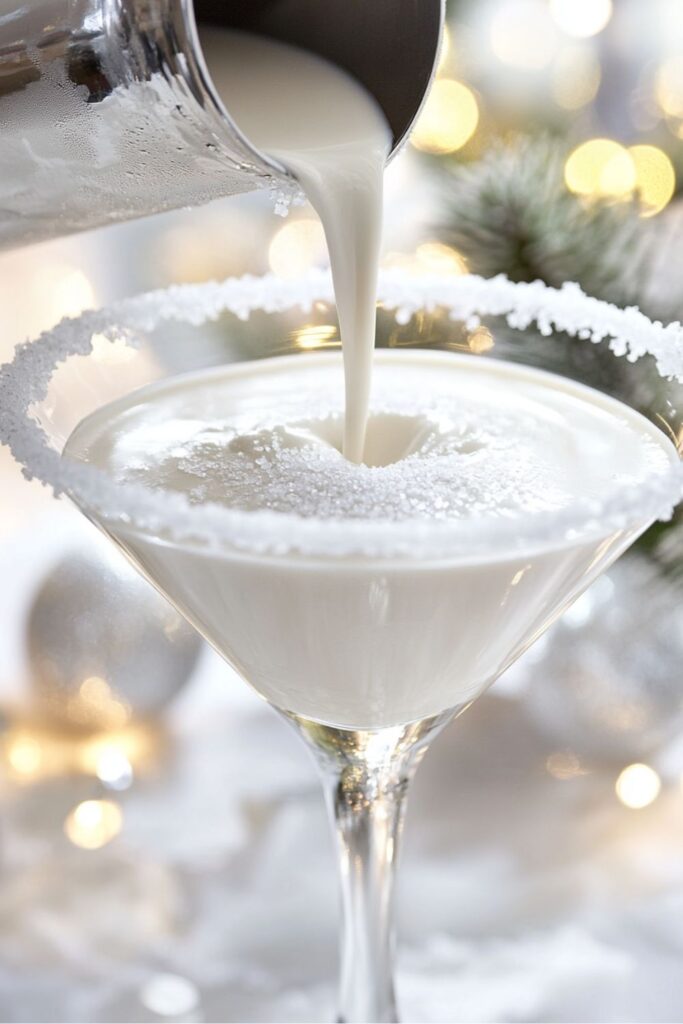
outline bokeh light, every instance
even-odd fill
[[[616,795],[622,804],[631,809],[641,809],[653,803],[661,792],[661,780],[656,771],[648,765],[640,763],[634,763],[623,769],[617,779],[615,786]]]
[[[310,351],[325,347],[335,347],[339,345],[340,341],[337,327],[330,324],[324,324],[320,325],[308,325],[302,328],[295,333],[295,342],[297,347],[305,351]]]
[[[421,268],[428,272],[443,274],[463,274],[467,272],[467,268],[464,258],[453,248],[443,243],[432,241],[428,241],[418,245],[415,253],[417,261]]]
[[[442,78],[434,83],[426,103],[417,121],[411,137],[413,146],[422,151],[435,154],[444,154],[456,151],[464,146],[475,132],[479,121],[479,110],[476,98],[471,89],[463,83],[454,79]]]
[[[134,774],[132,765],[125,753],[116,743],[104,744],[96,763],[96,775],[107,788],[116,791],[121,791],[130,787],[133,781]]]
[[[268,253],[269,264],[272,271],[280,277],[286,279],[296,278],[315,266],[325,262],[327,251],[323,228],[319,220],[312,218],[300,218],[287,221],[276,233],[271,241]]]
[[[635,163],[627,150],[614,140],[599,138],[586,141],[577,147],[569,156],[565,165],[565,181],[570,191],[583,196],[610,198],[623,198],[632,194],[636,186],[637,176]]]
[[[556,26],[550,17],[548,8],[544,0],[509,0],[495,12],[490,25],[490,41],[493,52],[500,61],[510,67],[526,71],[538,71],[548,66],[554,57],[559,40]]]
[[[552,777],[560,781],[567,781],[586,774],[586,770],[583,767],[578,757],[574,751],[567,749],[551,753],[546,760],[546,770]]]
[[[615,141],[607,139],[592,139],[578,146],[569,156],[565,165],[565,180],[569,190],[581,196],[620,199],[625,199],[637,196],[642,205],[641,216],[652,216],[664,209],[674,195],[676,184],[676,176],[673,164],[665,152],[656,146],[648,145],[636,145],[627,149]]]
[[[163,737],[157,730],[147,723],[133,723],[118,731],[110,731],[84,739],[75,752],[77,756],[76,766],[80,771],[97,776],[105,784],[116,778],[123,780],[131,772],[131,782],[133,771],[154,761],[158,754]],[[122,786],[113,788],[126,788]]]
[[[143,986],[140,992],[140,1002],[149,1010],[157,1016],[176,1019],[190,1015],[196,1010],[200,1002],[200,995],[196,986],[190,980],[179,975],[167,973],[161,973],[152,976]]]
[[[592,102],[597,94],[601,80],[601,67],[599,61],[591,49],[582,44],[569,44],[561,50],[553,66],[552,81],[552,97],[559,106],[567,110],[577,110]]]
[[[476,354],[482,354],[494,348],[495,343],[494,338],[489,329],[482,325],[474,329],[468,336],[468,344],[470,351]]]
[[[665,152],[659,148],[651,145],[637,145],[629,148],[628,152],[634,163],[636,171],[636,188],[643,207],[642,216],[652,216],[661,211],[671,200],[676,188],[676,175],[672,162]]]
[[[683,56],[676,56],[668,59],[660,66],[655,76],[654,89],[657,102],[662,111],[670,117],[683,119]]]
[[[468,272],[467,264],[464,258],[457,250],[443,243],[432,241],[428,241],[418,245],[413,253],[390,251],[382,258],[382,267],[400,269],[413,275],[436,274],[464,274]]]
[[[86,800],[76,806],[68,815],[64,824],[64,831],[71,842],[81,848],[91,850],[98,849],[110,842],[122,830],[123,816],[119,805],[110,800]]]
[[[594,36],[603,30],[609,22],[613,12],[612,0],[550,0],[550,13],[560,29],[570,35],[579,38],[586,38]]]
[[[114,791],[126,789],[131,785],[136,772],[142,771],[155,762],[163,744],[163,732],[145,723],[127,724],[125,728],[92,734],[55,727],[41,721],[35,722],[17,723],[6,730],[0,741],[0,766],[16,784],[30,785],[41,780],[68,775],[89,775],[99,779],[102,784]]]
[[[28,733],[19,730],[8,742],[6,748],[6,757],[8,765],[12,774],[28,781],[40,773],[43,763],[42,749],[40,743]]]
[[[76,694],[68,698],[68,716],[74,724],[90,728],[121,728],[126,724],[130,716],[130,710],[113,692],[107,681],[97,676],[90,676],[82,682]]]

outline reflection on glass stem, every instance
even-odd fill
[[[322,777],[327,803],[338,839],[343,919],[339,1022],[393,1022],[398,1021],[393,984],[393,883],[408,786],[430,742],[447,724],[468,707],[469,703],[409,725],[375,730],[349,730],[326,726],[292,714],[285,714],[311,749]]]

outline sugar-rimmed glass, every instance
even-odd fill
[[[327,276],[316,273],[298,283],[254,278],[176,288],[140,297],[62,324],[20,350],[0,376],[0,439],[10,444],[26,473],[67,494],[112,537],[159,583],[135,542],[135,536],[154,535],[181,549],[240,553],[257,559],[310,558],[334,565],[348,558],[361,558],[381,566],[472,558],[511,557],[545,545],[572,545],[578,538],[617,538],[565,597],[567,603],[654,519],[669,515],[683,493],[683,467],[676,463],[636,485],[615,486],[605,501],[584,500],[560,512],[544,512],[516,521],[440,522],[382,522],[318,520],[271,512],[242,512],[214,506],[191,506],[178,494],[157,494],[140,486],[115,483],[104,471],[61,458],[62,449],[73,428],[86,415],[132,389],[177,371],[238,359],[290,354],[337,344]],[[475,693],[464,694],[454,685],[452,699],[418,717],[377,728],[352,728],[270,699],[298,729],[318,760],[339,837],[344,915],[340,1019],[351,1021],[396,1019],[392,977],[391,891],[406,788],[431,738],[493,680],[489,672]],[[652,323],[635,310],[620,310],[582,295],[574,285],[560,290],[474,278],[411,277],[387,272],[380,281],[379,345],[440,348],[516,358],[515,335],[525,339],[521,359],[543,365],[560,345],[603,344],[628,374],[641,374],[651,413],[678,443],[682,435],[683,329]],[[548,608],[548,622],[562,608]]]

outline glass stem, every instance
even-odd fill
[[[311,748],[319,768],[338,841],[342,897],[343,932],[341,950],[340,1010],[338,1020],[347,1024],[380,1024],[398,1021],[393,982],[393,885],[408,785],[429,744],[438,732],[461,708],[404,727],[359,731],[334,728],[289,715]]]
[[[411,771],[407,764],[396,771],[366,774],[345,768],[337,778],[331,777],[325,781],[326,798],[336,829],[339,847],[343,926],[341,947],[340,1020],[346,1022],[397,1022],[393,976],[393,887],[406,798]]]

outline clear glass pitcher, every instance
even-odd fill
[[[264,185],[291,191],[296,185],[279,164],[253,147],[230,118],[229,103],[220,100],[199,43],[202,26],[240,28],[299,45],[330,59],[356,76],[380,102],[392,127],[395,151],[407,134],[429,86],[439,45],[443,0],[89,0],[0,0],[0,248],[24,244],[134,217],[202,203]]]

